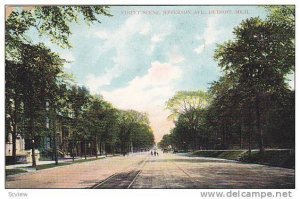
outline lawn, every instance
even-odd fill
[[[13,175],[21,173],[26,173],[27,171],[19,169],[5,169],[5,176]]]
[[[100,157],[100,158],[84,159],[75,160],[74,162],[59,162],[57,166],[55,163],[41,165],[37,165],[36,170],[40,170],[52,168],[56,167],[65,166],[73,164],[75,164],[87,162],[103,159],[105,157]],[[31,166],[27,166],[29,167],[25,167],[28,168],[32,168]]]
[[[202,150],[196,151],[191,154],[192,156],[209,157],[219,158],[224,159],[235,160],[243,162],[260,164],[289,168],[295,169],[295,154],[294,150],[277,150],[267,149],[269,150],[265,150],[263,154],[256,150],[252,152],[250,157],[247,150],[223,150],[225,151],[219,150],[206,150],[208,151]]]

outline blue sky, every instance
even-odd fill
[[[91,92],[103,95],[105,99],[111,102],[117,107],[123,109],[134,109],[147,112],[157,141],[173,127],[173,122],[166,119],[170,113],[165,109],[165,102],[179,90],[195,90],[200,89],[205,90],[209,87],[209,83],[217,79],[221,73],[213,57],[216,45],[233,38],[232,30],[244,19],[259,16],[264,18],[266,14],[263,8],[254,6],[113,6],[109,9],[113,17],[101,17],[101,23],[88,26],[83,22],[72,25],[72,35],[70,39],[73,49],[61,49],[53,44],[47,43],[52,49],[71,62],[64,67],[66,71],[73,74],[78,84],[87,86]],[[213,10],[223,11],[223,13],[208,13]],[[242,10],[243,14],[237,14],[235,10]]]

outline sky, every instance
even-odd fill
[[[116,107],[122,109],[132,109],[148,113],[151,126],[154,132],[155,140],[159,141],[163,135],[168,133],[175,124],[167,119],[170,112],[165,109],[165,102],[179,90],[207,90],[211,82],[217,80],[221,73],[213,56],[217,45],[234,38],[232,31],[244,19],[259,16],[263,18],[267,15],[262,7],[250,6],[113,6],[109,9],[113,17],[100,17],[101,23],[96,23],[89,26],[82,22],[71,26],[72,34],[70,38],[73,49],[62,49],[49,42],[47,44],[64,58],[71,62],[65,65],[64,70],[73,74],[77,83],[86,86],[92,94],[99,94]]]

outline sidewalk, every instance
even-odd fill
[[[7,165],[6,164],[5,169],[14,169],[30,167],[33,164],[31,163],[25,163],[27,164],[23,164]],[[53,164],[56,162],[52,160],[50,161],[37,161],[36,164],[39,165]],[[71,158],[66,158],[62,159],[59,159],[58,162],[61,163],[72,163],[73,161],[73,159]],[[79,160],[83,160],[86,158],[82,157],[76,157],[74,161],[74,163],[77,163],[75,162]],[[100,156],[98,156],[98,159],[107,157],[111,157],[111,155],[106,156],[104,155]],[[87,157],[87,159],[95,159],[95,157]]]

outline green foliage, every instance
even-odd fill
[[[81,18],[88,24],[96,22],[100,22],[99,16],[112,16],[108,11],[109,6],[35,6],[31,11],[20,9],[14,10],[10,15],[6,21],[6,43],[10,43],[13,41],[14,44],[24,41],[29,40],[24,35],[30,28],[35,27],[41,36],[45,36],[49,38],[52,42],[57,44],[64,48],[72,47],[68,39],[71,33],[70,25],[73,21],[78,23]]]
[[[198,91],[179,91],[170,99],[166,102],[166,108],[170,110],[173,113],[168,117],[171,119],[176,119],[179,115],[187,112],[193,110],[205,108],[208,105],[209,101],[209,96],[204,92],[200,90]]]
[[[158,147],[162,149],[168,149],[170,146],[171,148],[172,142],[173,144],[172,135],[170,134],[165,134],[162,138],[162,140],[158,143]]]
[[[128,151],[128,147],[130,146],[130,142],[132,142],[133,146],[133,147],[142,148],[148,148],[153,146],[154,144],[154,138],[152,130],[151,130],[148,117],[146,113],[141,113],[133,110],[129,110],[125,111],[121,110],[119,113],[118,123],[119,129],[119,134],[120,148],[122,152],[123,153]]]
[[[171,117],[176,119],[175,127],[169,136],[163,138],[161,142],[162,146],[166,143],[171,142],[172,147],[183,149],[210,149],[247,148],[259,147],[262,153],[265,147],[281,147],[294,148],[295,124],[294,118],[295,100],[294,91],[290,90],[286,82],[286,76],[294,71],[295,67],[295,6],[267,6],[266,9],[270,11],[267,19],[263,20],[257,17],[244,20],[233,31],[235,38],[217,46],[214,57],[223,73],[218,81],[212,82],[208,94],[196,92],[179,92],[167,102],[167,107],[172,113]]]
[[[295,152],[292,150],[266,150],[264,154],[260,153],[257,151],[252,152],[250,156],[249,155],[248,153],[244,153],[240,158],[241,161],[246,162],[261,164],[266,164],[266,165],[283,167],[290,168],[295,168]]]
[[[261,164],[273,166],[276,166],[288,168],[295,168],[295,152],[292,150],[278,150],[274,149],[276,150],[266,150],[263,154],[258,151],[252,151],[250,157],[249,154],[246,150],[230,150],[224,151],[220,150],[196,151],[192,153],[192,156],[207,157],[219,158],[224,159],[235,160],[243,162]]]
[[[176,127],[173,131],[174,139],[172,140],[176,140],[175,146],[178,148],[182,148],[186,150],[190,148],[194,148],[199,147],[200,143],[204,142],[203,126],[205,122],[203,117],[205,110],[209,105],[210,101],[210,96],[206,92],[200,91],[180,91],[175,94],[172,98],[168,100],[166,104],[166,108],[170,110],[172,114],[168,117],[175,120]]]
[[[27,171],[20,169],[5,169],[5,176],[13,175],[22,173],[26,173]]]
[[[120,146],[125,147],[130,141],[136,148],[151,147],[154,143],[154,137],[149,125],[149,120],[146,114],[135,111],[122,111],[115,108],[100,96],[92,96],[85,87],[74,84],[71,75],[64,72],[63,67],[66,61],[53,52],[42,43],[35,44],[27,34],[31,29],[36,29],[42,37],[47,37],[52,42],[63,48],[70,48],[69,36],[71,35],[71,23],[83,21],[90,25],[95,22],[100,23],[100,16],[111,16],[108,11],[108,6],[36,6],[30,10],[20,7],[12,12],[5,21],[5,53],[6,105],[6,138],[10,132],[15,136],[20,133],[25,137],[27,145],[34,150],[35,146],[42,147],[41,138],[48,137],[55,141],[58,128],[58,123],[62,123],[63,127],[68,129],[69,153],[74,155],[75,148],[81,147],[86,155],[86,143],[94,144],[96,150],[99,144],[105,143],[115,150],[121,151]],[[28,143],[34,140],[34,144]],[[35,159],[32,164],[35,166]]]
[[[229,99],[226,103],[220,103],[225,105],[225,109],[229,110],[230,102],[235,99],[239,106],[236,113],[244,118],[250,118],[251,125],[255,124],[255,132],[259,138],[258,144],[261,150],[263,150],[265,133],[272,123],[268,118],[270,115],[270,110],[276,109],[276,103],[283,98],[281,96],[288,92],[288,88],[285,79],[286,74],[294,70],[295,62],[294,43],[289,32],[293,30],[289,27],[283,27],[282,25],[269,20],[265,21],[258,18],[251,18],[243,21],[239,26],[234,29],[234,33],[236,36],[235,40],[227,42],[223,45],[220,45],[216,51],[215,58],[228,77],[235,77],[231,88],[228,89],[226,82],[221,82],[227,92],[225,96]],[[242,114],[245,112],[250,112],[250,116]],[[245,121],[237,121],[242,126]],[[288,34],[283,34],[285,32]]]

